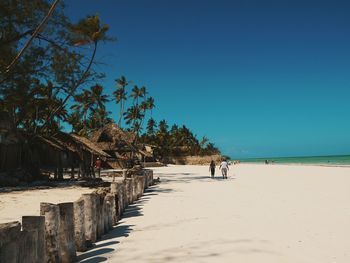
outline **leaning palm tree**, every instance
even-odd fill
[[[127,98],[126,86],[131,82],[129,80],[128,82],[124,76],[122,76],[118,79],[116,79],[117,91],[116,89],[113,93],[115,100],[117,104],[120,104],[120,113],[118,122],[118,126],[121,127],[121,123],[124,113],[124,104]]]
[[[90,76],[90,72],[93,62],[95,58],[98,44],[100,41],[111,40],[106,34],[109,28],[108,25],[102,25],[99,16],[95,15],[96,16],[89,16],[84,19],[80,20],[77,24],[71,26],[71,31],[72,35],[71,40],[71,44],[75,46],[92,45],[93,49],[91,57],[85,70],[82,74],[80,78],[69,88],[66,97],[62,101],[62,103],[51,112],[41,127],[41,129],[46,128],[47,124],[61,111],[63,110],[66,104],[71,97],[75,94],[77,90],[86,80]]]

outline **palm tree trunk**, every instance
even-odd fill
[[[48,124],[51,119],[60,111],[62,110],[69,99],[71,97],[72,97],[77,89],[83,82],[87,77],[95,57],[97,49],[97,42],[94,42],[94,49],[88,65],[85,71],[82,76],[77,83],[68,94],[64,100],[62,102],[51,114],[49,113],[48,117],[45,121],[40,130],[44,129]]]
[[[121,100],[120,105],[120,114],[119,118],[118,123],[119,128],[121,128],[121,123],[123,111],[123,100]]]
[[[61,0],[56,0],[52,5],[49,10],[46,16],[45,17],[33,33],[32,35],[20,51],[6,69],[6,73],[8,74],[18,61],[23,54],[25,50],[29,47],[31,43],[34,39],[39,33],[43,28],[49,19],[52,15],[57,6],[60,1]]]

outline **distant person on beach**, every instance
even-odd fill
[[[211,178],[214,178],[215,174],[215,170],[216,166],[214,161],[212,160],[209,167],[209,171],[211,172]]]
[[[97,157],[96,163],[95,161],[95,166],[98,176],[99,178],[101,174],[101,172],[102,162],[99,157],[98,159]]]
[[[227,173],[229,169],[229,166],[227,162],[225,161],[227,160],[223,160],[220,165],[219,170],[220,168],[222,173],[223,179],[227,179]]]

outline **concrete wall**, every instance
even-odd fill
[[[40,203],[40,216],[26,216],[22,218],[22,224],[19,222],[11,222],[0,225],[0,262],[13,263],[44,263],[48,262],[57,263],[67,263],[74,262],[76,258],[76,251],[80,252],[85,251],[104,234],[111,230],[122,216],[123,212],[127,206],[141,197],[145,189],[153,184],[153,170],[142,170],[119,178],[111,184],[110,188],[100,188],[90,194],[83,194],[77,201],[70,203],[62,203],[58,204],[44,203]]]

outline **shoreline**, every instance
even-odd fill
[[[296,166],[304,166],[311,167],[309,166],[322,167],[336,167],[349,168],[350,166],[350,164],[324,164],[302,163],[274,163],[270,164],[249,162],[241,162],[240,165],[253,165],[272,166],[279,165]]]

